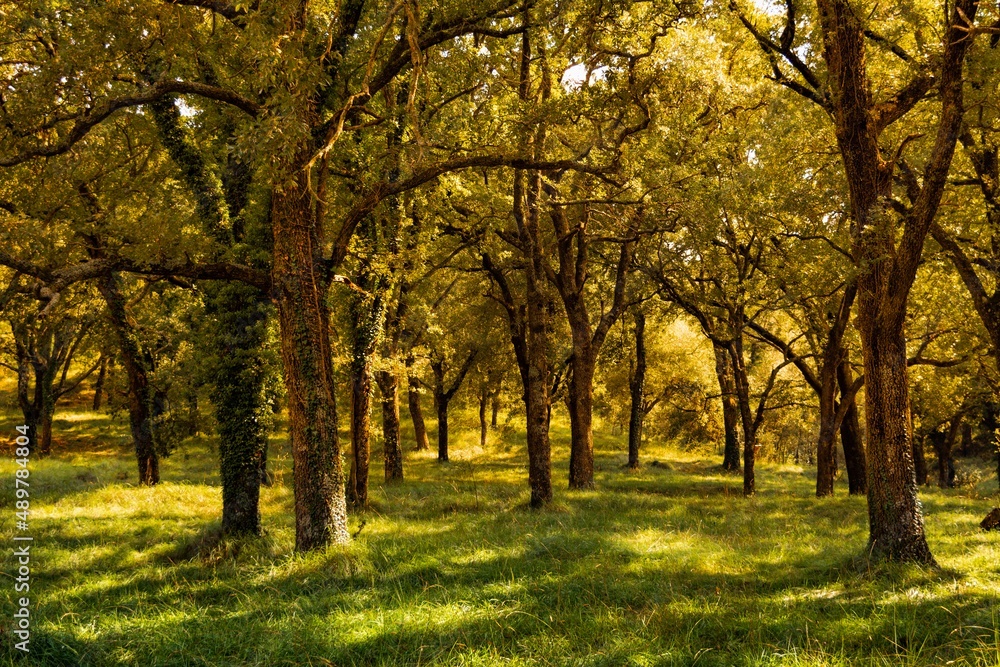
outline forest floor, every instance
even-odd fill
[[[125,425],[98,414],[65,411],[57,415],[55,455],[31,463],[32,633],[30,665],[338,665],[422,665],[1000,665],[1000,534],[980,532],[977,523],[994,504],[995,480],[962,489],[921,491],[930,543],[942,569],[871,565],[865,557],[866,513],[864,498],[848,497],[841,479],[834,499],[816,500],[813,474],[797,466],[760,465],[756,498],[742,499],[740,479],[721,473],[715,457],[650,447],[640,472],[624,470],[623,437],[597,434],[597,491],[569,493],[565,486],[567,432],[553,430],[556,501],[545,511],[529,510],[524,459],[516,432],[504,443],[479,450],[473,433],[456,429],[452,464],[439,465],[431,452],[407,452],[404,485],[382,486],[379,456],[373,456],[372,508],[350,522],[359,535],[351,546],[295,556],[289,452],[284,434],[272,439],[271,462],[277,482],[263,491],[264,538],[240,542],[217,539],[221,501],[213,439],[195,437],[161,463],[163,482],[155,488],[137,488]],[[0,538],[5,542],[2,663],[18,663],[7,631],[13,611],[14,462],[8,455],[0,459]],[[16,413],[0,413],[0,436],[11,441]]]

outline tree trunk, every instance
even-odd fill
[[[350,474],[347,489],[347,501],[356,508],[364,508],[368,506],[368,486],[370,455],[370,450],[372,375],[372,361],[366,354],[362,359],[356,359],[352,365],[352,389],[351,422],[352,453]]]
[[[323,246],[312,211],[303,158],[292,171],[295,181],[273,194],[271,215],[274,239],[272,282],[279,315],[281,348],[287,391],[295,489],[296,550],[303,551],[349,541],[343,471],[338,433],[326,291],[327,268],[321,251]]]
[[[100,361],[98,376],[95,383],[93,404],[91,409],[95,412],[99,411],[102,405],[102,399],[106,378],[108,363],[108,358],[102,354]]]
[[[420,451],[429,449],[429,442],[425,423],[421,406],[419,387],[419,380],[411,375],[408,380],[408,390],[407,394],[408,404],[408,408],[414,430],[415,438],[415,450]]]
[[[934,431],[929,435],[937,456],[938,478],[938,488],[952,488],[954,476],[953,454],[954,444],[962,427],[963,421],[961,415],[953,418],[946,432]]]
[[[571,365],[572,371],[568,387],[568,403],[571,431],[571,441],[569,487],[573,489],[594,489],[594,461],[592,424],[593,402],[593,379],[595,367],[594,351],[589,341],[589,326],[586,335],[587,341],[574,341],[574,351]]]
[[[728,347],[730,361],[732,365],[736,394],[743,430],[743,493],[746,498],[755,494],[755,457],[757,448],[756,443],[756,428],[750,405],[749,383],[743,355],[742,329],[734,326],[734,338]]]
[[[866,430],[870,444],[868,451],[868,495],[870,538],[870,549],[889,559],[933,563],[924,534],[921,506],[917,498],[917,480],[914,464],[915,458],[918,473],[926,481],[926,466],[923,460],[923,447],[919,439],[913,439],[908,389],[906,344],[900,321],[898,327],[888,328],[861,325],[866,383]],[[870,323],[873,317],[871,300],[862,283],[860,309],[863,320]]]
[[[41,418],[38,448],[38,455],[45,456],[51,455],[52,431],[54,412],[54,405],[50,399],[44,406],[40,418]]]
[[[837,433],[836,414],[838,405],[836,400],[837,390],[836,370],[839,364],[827,354],[820,368],[820,426],[817,444],[817,472],[816,497],[832,496],[834,492],[834,483],[837,470],[836,457],[836,437]]]
[[[267,337],[268,303],[264,294],[258,289],[239,283],[209,283],[204,288],[204,303],[211,322],[207,344],[216,364],[211,397],[219,433],[220,474],[222,489],[222,531],[229,535],[257,535],[261,532],[259,500],[260,486],[266,478],[266,464],[270,410],[265,398],[267,367],[262,356]]]
[[[900,220],[890,205],[895,161],[884,158],[878,138],[890,122],[904,116],[921,96],[896,100],[898,105],[888,116],[874,100],[866,59],[867,36],[863,16],[848,0],[818,0],[824,59],[829,73],[825,98],[832,114],[850,195],[854,260],[859,263],[857,324],[861,337],[866,382],[865,401],[868,470],[869,552],[879,558],[934,564],[924,533],[922,510],[917,497],[904,326],[908,295],[916,275],[925,238],[932,225],[944,191],[963,117],[963,63],[974,36],[965,29],[974,19],[979,4],[974,0],[957,0],[945,14],[946,22],[937,88],[941,108],[933,145],[924,167],[922,182],[911,178],[912,206]]]
[[[726,471],[737,472],[741,470],[740,454],[740,438],[739,433],[740,413],[737,401],[735,384],[727,351],[723,345],[713,344],[716,363],[716,373],[719,384],[722,407],[725,438],[723,463],[723,467]]]
[[[480,439],[480,447],[485,448],[487,444],[488,425],[487,418],[487,413],[489,394],[485,385],[480,389],[479,405]]]
[[[964,421],[963,424],[960,452],[963,457],[969,456],[972,452],[973,445],[972,426],[969,421]]]
[[[159,480],[158,458],[154,442],[152,406],[153,394],[148,378],[149,368],[134,328],[129,321],[125,308],[125,300],[121,292],[116,276],[110,274],[99,279],[98,288],[107,306],[110,320],[118,342],[123,366],[129,385],[128,394],[130,425],[136,456],[140,485],[155,485]]]
[[[494,430],[498,428],[498,415],[500,408],[500,401],[501,387],[497,386],[494,390],[491,396],[491,413],[490,428]]]
[[[641,445],[643,422],[645,416],[644,395],[644,387],[646,371],[646,355],[644,331],[645,327],[645,315],[637,308],[634,313],[635,325],[635,366],[630,383],[630,412],[628,450],[628,468],[633,469],[639,469],[639,453]]]
[[[381,395],[383,438],[384,472],[386,482],[402,482],[404,478],[403,469],[403,455],[400,434],[400,421],[398,391],[398,379],[392,371],[380,371],[375,375]]]
[[[859,418],[855,396],[850,396],[850,403],[840,427],[840,434],[845,460],[850,495],[859,495],[867,493],[867,475],[865,453],[860,430]],[[853,384],[854,380],[849,360],[846,355],[838,368],[838,382],[841,394],[841,401]]]
[[[448,439],[448,401],[443,396],[435,398],[435,402],[437,417],[438,462],[449,462]]]

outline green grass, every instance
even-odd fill
[[[812,497],[813,477],[797,466],[759,466],[757,498],[740,498],[740,480],[720,473],[715,458],[650,447],[644,457],[666,463],[632,473],[624,470],[623,438],[598,434],[597,492],[570,492],[565,489],[567,432],[554,429],[556,502],[546,511],[529,510],[524,454],[514,439],[484,452],[471,446],[474,436],[457,428],[451,465],[438,465],[429,453],[407,452],[405,485],[383,487],[380,465],[373,465],[372,510],[351,520],[352,532],[366,522],[352,546],[295,556],[290,463],[284,434],[274,437],[271,457],[278,482],[263,492],[264,538],[240,542],[216,540],[221,502],[211,438],[191,440],[162,464],[163,484],[151,489],[137,488],[123,425],[87,412],[63,412],[57,422],[56,455],[32,463],[33,627],[31,665],[582,665],[1000,665],[999,535],[978,531],[978,521],[994,503],[968,490],[922,492],[930,543],[941,570],[869,564],[864,555],[866,520],[864,500],[843,495],[821,501]],[[8,546],[13,532],[13,462],[6,456],[0,463],[3,509],[0,533]],[[1,414],[0,435],[13,434],[14,413]],[[13,583],[8,580],[2,616],[12,615]],[[22,664],[4,634],[3,661]]]

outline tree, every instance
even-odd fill
[[[786,24],[777,40],[759,30],[742,13],[738,16],[772,60],[775,80],[827,110],[832,118],[849,191],[853,229],[853,254],[859,264],[858,289],[858,320],[866,380],[865,394],[868,447],[869,552],[880,558],[927,563],[935,562],[925,540],[921,507],[917,499],[913,466],[904,326],[908,294],[915,278],[924,242],[940,203],[963,118],[963,64],[973,40],[973,24],[979,4],[971,0],[958,0],[947,14],[941,54],[934,77],[925,69],[918,69],[908,82],[879,102],[871,93],[878,74],[867,57],[869,39],[884,48],[905,66],[916,61],[901,47],[882,37],[869,26],[874,22],[846,0],[817,0],[817,21],[822,41],[822,58],[827,70],[825,83],[796,52],[796,7],[788,1]],[[885,159],[879,140],[887,128],[906,117],[933,87],[939,92],[940,116],[920,182],[901,159],[907,140],[897,145],[894,159]],[[901,206],[892,193],[894,172],[907,179],[913,205]],[[787,75],[778,63],[784,61],[796,72]]]

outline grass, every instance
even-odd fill
[[[124,425],[85,411],[57,415],[55,456],[31,463],[33,559],[32,590],[33,633],[29,665],[365,665],[567,665],[588,666],[717,665],[1000,665],[999,535],[978,531],[978,521],[992,506],[990,488],[922,492],[930,543],[941,570],[870,564],[864,556],[866,513],[864,500],[843,495],[821,501],[812,497],[813,476],[796,466],[760,466],[757,498],[740,498],[740,480],[720,473],[715,457],[651,447],[643,455],[663,464],[626,472],[623,438],[597,434],[597,492],[566,491],[567,431],[554,429],[556,502],[544,511],[529,510],[524,458],[516,437],[485,452],[472,445],[477,434],[456,429],[452,464],[438,465],[429,453],[407,452],[405,485],[372,484],[372,510],[351,519],[354,544],[305,555],[294,555],[290,459],[284,434],[271,442],[276,484],[263,490],[264,538],[240,541],[217,539],[221,501],[212,438],[192,439],[162,464],[163,483],[153,489],[137,488]],[[9,546],[13,532],[13,462],[6,456],[0,463],[3,505],[0,533]],[[0,434],[13,434],[16,414],[0,413]],[[2,662],[23,664],[3,634]],[[2,614],[11,619],[13,583],[9,581]]]

